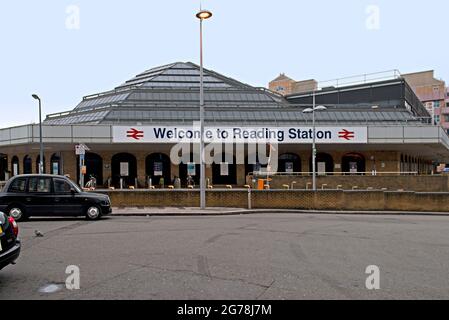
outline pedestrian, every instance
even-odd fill
[[[187,181],[187,187],[193,186],[194,185],[193,182],[193,178],[189,175],[188,174]]]

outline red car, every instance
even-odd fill
[[[11,264],[14,264],[20,255],[21,245],[18,235],[19,229],[17,224],[13,218],[8,216],[2,212],[0,212],[0,270]]]

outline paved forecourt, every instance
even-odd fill
[[[88,222],[82,219],[33,219],[20,225],[23,242],[23,252],[17,264],[0,271],[0,299],[360,299],[449,299],[449,281],[447,276],[449,248],[449,217],[440,216],[383,216],[291,214],[265,214],[252,215],[192,217],[110,217],[98,222]],[[66,269],[69,264],[80,268],[80,290],[69,291],[65,287]],[[376,265],[380,271],[380,290],[369,291],[366,287],[366,267]],[[43,233],[44,237],[35,237],[36,229]]]

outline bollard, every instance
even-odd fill
[[[248,209],[251,210],[252,208],[252,199],[251,188],[248,188]]]

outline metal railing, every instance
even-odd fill
[[[372,83],[373,82],[377,82],[391,80],[399,79],[402,77],[400,72],[396,69],[391,70],[373,73],[364,74],[346,77],[336,79],[321,81],[317,84],[318,86],[318,90],[331,87],[336,88],[355,85]]]
[[[355,173],[347,172],[327,172],[317,173],[317,177],[334,176],[416,176],[421,174],[417,171],[403,172],[382,172],[376,171],[378,172],[369,171],[371,172],[359,172]],[[283,172],[265,172],[262,171],[258,172],[250,172],[247,176],[260,177],[287,176],[285,177],[313,176],[313,172],[293,172],[289,173]]]

